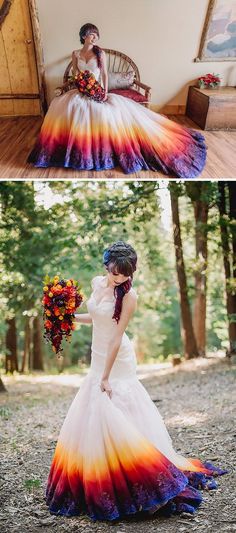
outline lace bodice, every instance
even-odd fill
[[[87,70],[92,71],[97,81],[100,81],[101,73],[101,71],[97,63],[97,58],[95,57],[90,58],[87,63],[80,55],[81,50],[77,50],[72,53],[75,55],[77,61],[77,65],[79,70]]]

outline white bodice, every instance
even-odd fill
[[[94,57],[90,58],[88,62],[81,58],[80,54],[80,50],[75,50],[74,53],[76,57],[77,61],[77,65],[79,70],[87,70],[92,71],[97,81],[99,81],[100,76],[101,72],[99,66],[98,68],[97,59],[98,58]]]
[[[107,276],[96,276],[92,281],[92,285],[93,291],[90,297],[87,301],[87,308],[92,320],[93,325],[92,342],[92,355],[91,370],[99,374],[103,372],[105,360],[108,350],[109,343],[116,330],[117,325],[116,321],[112,319],[115,303],[114,288],[107,288]],[[111,372],[111,377],[128,377],[135,374],[136,370],[136,358],[133,344],[126,333],[124,332],[119,350]]]

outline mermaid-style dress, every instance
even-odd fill
[[[104,170],[120,166],[125,174],[133,173],[142,170],[161,171],[165,174],[187,179],[196,177],[201,173],[206,161],[206,149],[204,137],[201,133],[182,126],[144,107],[128,98],[108,92],[108,100],[102,103],[96,102],[75,89],[53,99],[44,120],[39,137],[34,148],[27,159],[37,167],[62,167],[80,170]],[[77,63],[80,70],[89,70],[94,73],[97,80],[101,82],[101,72],[97,65],[97,58],[92,58],[86,63],[77,53]]]
[[[104,367],[108,344],[116,327],[116,322],[112,318],[115,299],[112,290],[110,295],[101,297],[107,282],[105,276],[96,276],[92,281],[93,292],[86,304],[93,323],[92,350],[91,367],[69,409],[59,435],[46,486],[45,499],[51,513],[69,516],[85,513],[95,520],[112,520],[143,511],[154,511],[159,509],[166,514],[185,512],[193,513],[203,499],[199,488],[216,488],[216,484],[212,477],[226,472],[208,463],[202,463],[197,459],[185,458],[174,451],[171,439],[162,418],[145,389],[136,376],[136,358],[132,343],[125,332],[109,379],[113,391],[111,400],[99,387]]]

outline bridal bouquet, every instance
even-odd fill
[[[104,89],[102,87],[96,79],[94,75],[91,71],[85,70],[84,71],[80,71],[74,78],[76,86],[80,92],[93,99],[98,102],[100,102],[104,99],[105,93]]]
[[[72,330],[76,329],[73,321],[75,317],[75,311],[81,304],[83,300],[83,296],[81,292],[81,288],[78,284],[78,282],[72,279],[60,279],[58,275],[53,278],[46,276],[44,280],[44,295],[42,301],[43,307],[44,325],[45,331],[44,336],[48,342],[52,344],[53,351],[57,354],[62,351],[61,344],[64,336],[68,341],[71,336]]]
[[[105,95],[105,91],[96,79],[94,75],[91,71],[87,70],[82,70],[78,74],[74,76],[70,76],[67,82],[62,85],[64,86],[56,88],[56,95],[58,96],[69,90],[76,88],[83,94],[92,99],[98,102],[102,102]]]

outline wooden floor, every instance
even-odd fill
[[[0,180],[15,179],[70,179],[130,179],[134,178],[145,179],[160,179],[174,177],[172,176],[166,176],[160,172],[143,171],[128,175],[123,173],[120,168],[104,171],[78,171],[70,169],[54,168],[38,169],[26,163],[27,157],[35,142],[41,125],[42,119],[38,117],[18,117],[14,118],[2,118],[0,121]],[[207,162],[203,172],[199,178],[212,179],[236,179],[236,132],[229,132],[216,131],[212,132],[204,132],[208,149]],[[199,130],[199,129],[191,120],[184,116],[178,116],[168,117],[180,123]]]

